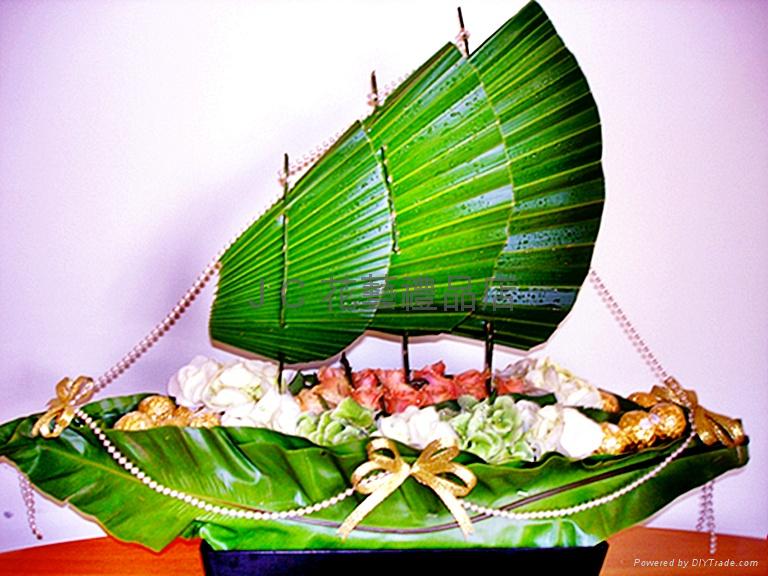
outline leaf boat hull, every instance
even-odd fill
[[[32,438],[31,429],[39,414],[7,423],[0,428],[0,455],[14,463],[41,491],[89,516],[115,537],[159,550],[179,536],[202,537],[216,550],[278,550],[575,547],[594,546],[620,530],[640,522],[686,492],[734,468],[744,466],[749,458],[746,444],[732,448],[694,444],[653,479],[611,503],[558,519],[519,521],[473,514],[474,535],[466,539],[436,494],[410,477],[343,541],[337,529],[362,498],[356,496],[304,518],[259,521],[225,518],[157,493],[122,468],[109,456],[87,427],[75,422],[57,439]],[[106,399],[84,407],[86,412],[103,423],[102,428],[123,454],[164,485],[218,504],[271,511],[285,510],[320,502],[347,489],[353,470],[367,459],[364,440],[331,447],[320,447],[304,439],[258,428],[220,428],[206,429],[163,427],[134,433],[109,430],[121,415],[136,408],[143,395]],[[604,495],[631,482],[665,459],[680,443],[676,441],[629,455],[572,460],[553,453],[537,463],[490,465],[466,452],[458,457],[477,477],[477,485],[467,499],[479,505],[514,511],[562,508]],[[399,446],[404,459],[412,462],[418,453],[405,446]]]

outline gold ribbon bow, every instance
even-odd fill
[[[470,518],[457,499],[469,493],[476,484],[476,477],[468,468],[452,461],[459,454],[459,448],[454,442],[438,439],[427,445],[413,465],[409,465],[401,457],[394,442],[386,438],[375,438],[366,446],[369,460],[358,467],[354,472],[351,479],[354,488],[360,493],[369,495],[344,521],[338,531],[345,540],[359,522],[403,483],[411,475],[420,483],[431,488],[438,495],[457,521],[466,538],[473,530]],[[452,474],[462,481],[463,485],[442,476],[444,474]],[[368,475],[377,471],[383,472],[372,477]],[[388,451],[392,456],[387,455],[382,451]]]
[[[39,418],[32,429],[32,436],[41,435],[45,438],[58,437],[71,422],[75,415],[75,410],[77,406],[89,400],[95,392],[95,387],[92,378],[81,376],[73,381],[69,378],[62,379],[56,386],[57,397],[48,402],[48,411]],[[51,430],[52,423],[54,424]]]
[[[692,390],[684,390],[674,378],[669,378],[664,383],[666,387],[654,386],[651,393],[661,400],[669,401],[686,407],[686,399],[688,406],[693,412],[693,418],[698,436],[707,445],[711,445],[719,441],[729,448],[745,443],[746,437],[740,420],[712,412],[699,405],[696,393]]]

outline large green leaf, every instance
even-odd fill
[[[247,230],[222,258],[217,295],[210,317],[211,338],[217,343],[293,363],[323,359],[339,352],[367,329],[397,334],[457,333],[477,338],[484,334],[484,322],[493,321],[496,342],[526,349],[546,341],[571,308],[588,271],[604,198],[599,115],[585,78],[540,6],[531,2],[467,59],[449,43],[409,77],[369,117],[351,127],[281,200]],[[343,295],[335,296],[333,278]]]
[[[602,147],[600,121],[596,105],[586,80],[575,58],[566,48],[546,15],[536,3],[530,3],[480,47],[470,59],[482,81],[500,125],[510,162],[515,198],[510,217],[506,243],[496,262],[494,277],[497,281],[490,286],[483,303],[467,322],[456,328],[455,332],[476,337],[484,335],[482,320],[492,321],[498,342],[525,349],[545,341],[571,309],[587,273],[601,218],[604,198],[604,181],[601,163]]]
[[[157,551],[178,536],[202,536],[218,549],[273,549],[566,546],[591,545],[649,516],[681,494],[733,468],[743,466],[748,459],[746,446],[731,449],[694,445],[653,480],[609,504],[558,520],[519,522],[495,518],[473,517],[476,533],[465,541],[450,515],[432,491],[410,479],[373,511],[345,542],[338,537],[335,530],[359,501],[353,498],[304,519],[264,522],[237,520],[205,512],[175,499],[158,494],[116,465],[87,428],[75,422],[57,439],[32,438],[30,433],[37,416],[26,417],[0,426],[0,455],[12,461],[43,492],[74,507],[95,520],[118,539],[139,542]],[[107,429],[122,414],[136,407],[141,395],[97,401],[85,410],[102,421],[112,441],[148,474],[166,486],[217,503],[275,511],[285,510],[319,502],[346,489],[353,470],[366,459],[364,441],[331,448],[319,447],[303,439],[256,428],[229,428],[199,429],[167,427],[138,432],[121,432]],[[622,457],[596,457],[577,462],[554,454],[536,463],[491,466],[464,452],[459,458],[477,475],[478,484],[466,499],[481,505],[525,510],[561,508],[605,494],[628,483],[664,459],[680,443],[676,442]],[[413,460],[416,452],[404,446],[400,449],[406,460]]]
[[[376,310],[375,306],[360,306],[366,288],[359,279],[386,275],[393,243],[388,194],[381,166],[360,125],[356,123],[301,181],[240,237],[221,259],[222,264],[210,329],[212,339],[249,351],[256,351],[263,355],[292,362],[328,357],[347,346],[366,329]],[[344,284],[351,278],[357,279],[356,283]]]
[[[473,300],[482,301],[486,278],[492,277],[495,262],[506,239],[507,222],[513,202],[512,185],[506,152],[498,121],[476,72],[454,45],[448,44],[412,76],[364,123],[375,148],[385,151],[393,198],[393,214],[398,247],[393,254],[389,273],[395,280],[396,306],[379,310],[370,328],[390,332],[449,332],[470,314]],[[429,280],[429,301],[422,306],[410,306],[411,280]],[[467,292],[464,305],[453,297],[459,290]]]

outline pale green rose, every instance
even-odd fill
[[[492,402],[487,399],[472,405],[450,420],[451,425],[459,437],[461,448],[482,458],[488,463],[499,464],[515,459],[531,459],[530,449],[524,440],[524,422],[511,396],[500,396]]]
[[[337,407],[332,410],[324,412],[319,415],[308,413],[304,413],[299,417],[296,428],[296,434],[305,437],[317,444],[327,446],[340,444],[349,441],[366,437],[374,430],[374,415],[372,411],[360,405],[351,398],[345,398]]]

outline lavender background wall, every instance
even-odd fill
[[[0,355],[0,422],[43,409],[60,376],[99,373],[118,359],[162,317],[220,247],[279,192],[275,176],[284,151],[298,157],[366,111],[367,75],[375,67],[382,85],[415,67],[457,32],[453,5],[442,2],[143,2],[16,2],[0,1]],[[594,262],[667,368],[686,386],[696,388],[704,405],[743,418],[752,440],[750,466],[717,482],[716,503],[720,531],[764,537],[768,531],[766,420],[768,372],[768,112],[768,9],[763,1],[544,2],[544,6],[588,76],[603,117],[608,200]],[[588,288],[569,319],[543,352],[599,385],[625,393],[649,388],[654,381]],[[169,376],[196,353],[210,353],[206,327],[210,290],[165,340],[106,393],[163,390]],[[0,550],[35,545],[27,529],[14,471],[4,464],[0,468]],[[39,523],[49,542],[97,535],[100,529],[67,509],[46,501],[39,503]],[[414,366],[444,357],[452,371],[480,365],[482,352],[477,343],[445,338],[413,349]],[[524,3],[462,1],[474,47]],[[356,366],[392,366],[399,362],[395,344],[368,337],[354,348],[351,359]],[[654,520],[653,525],[691,529],[695,523],[696,495],[681,499]],[[499,353],[498,363],[518,357],[509,351]]]

